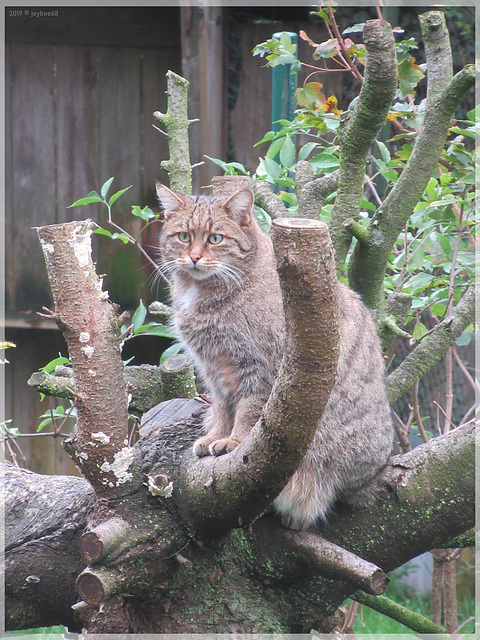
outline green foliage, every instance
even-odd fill
[[[50,374],[54,372],[57,366],[62,365],[71,365],[69,358],[64,357],[59,354],[58,358],[56,358],[51,361],[44,366],[40,368],[40,370]]]
[[[475,160],[471,146],[479,127],[475,123],[476,111],[472,110],[464,121],[454,121],[439,164],[403,233],[399,237],[391,256],[385,279],[386,292],[401,291],[413,295],[412,312],[408,320],[418,317],[428,308],[440,319],[456,304],[474,278],[475,262],[473,243],[475,202],[474,198]],[[307,82],[296,91],[297,108],[293,121],[280,120],[281,130],[267,132],[257,145],[269,143],[269,147],[260,162],[253,177],[265,181],[274,187],[286,206],[295,214],[297,205],[294,176],[298,160],[308,160],[315,176],[327,174],[339,168],[340,155],[336,137],[342,116],[331,97],[327,99],[322,90],[322,83]],[[424,78],[424,69],[416,63],[414,55],[419,46],[414,38],[404,38],[396,44],[399,82],[395,101],[388,119],[399,122],[401,131],[385,142],[377,141],[370,158],[368,170],[369,180],[376,190],[366,189],[359,220],[365,224],[375,215],[378,207],[396,182],[411,154],[417,132],[423,121],[425,101],[415,102],[417,84]],[[314,48],[313,59],[336,57],[340,44],[332,38],[322,43],[314,43],[302,30],[299,36]],[[272,39],[254,48],[254,55],[269,53],[268,65],[291,63],[283,60],[278,40]],[[362,49],[347,38],[343,42],[353,59],[362,64]],[[319,216],[320,220],[329,221],[334,193],[327,199]],[[363,29],[363,22],[343,31],[343,36],[357,34]],[[418,322],[413,335],[418,340],[427,333],[426,327]],[[325,6],[316,14],[329,24],[331,20]],[[468,330],[459,340],[459,344],[466,344],[473,334]],[[309,140],[299,147],[295,137]],[[403,29],[395,28],[394,33],[403,34]],[[230,165],[230,171],[235,175],[235,168]]]
[[[61,424],[60,428],[58,429],[62,428],[69,418],[76,420],[77,415],[75,407],[65,410],[64,406],[58,406],[47,411],[39,417],[44,419],[37,425],[37,433],[42,431],[46,427],[52,425],[56,425],[58,420]]]
[[[59,640],[63,640],[65,638],[65,634],[69,633],[67,627],[61,626],[45,627],[37,628],[18,631],[12,631],[6,632],[6,636],[13,635],[48,635],[50,638],[52,640],[51,636],[56,635],[58,636]]]
[[[153,322],[145,323],[145,321],[147,314],[147,310],[142,300],[140,300],[138,306],[133,315],[131,325],[122,325],[122,333],[126,340],[127,339],[141,335],[147,335],[175,339],[177,338],[177,334],[172,328],[160,323]]]
[[[293,70],[300,70],[301,65],[296,56],[297,45],[291,41],[290,36],[284,31],[279,39],[272,38],[254,47],[253,54],[255,56],[265,57],[266,61],[266,66],[274,67],[280,64],[286,64],[291,65]]]
[[[132,243],[138,245],[138,237],[134,238],[126,231],[117,226],[113,221],[112,216],[112,206],[123,194],[131,188],[131,185],[116,192],[107,200],[107,196],[113,181],[115,177],[110,177],[102,186],[99,193],[93,189],[87,196],[76,201],[67,207],[68,208],[96,203],[105,205],[108,212],[108,222],[118,230],[116,232],[112,232],[105,228],[98,226],[95,228],[94,233],[108,237],[114,240],[119,240],[124,244]],[[132,212],[133,215],[142,219],[148,224],[159,219],[159,214],[154,213],[149,207],[140,208],[138,205],[132,205]]]

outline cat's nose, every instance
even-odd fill
[[[193,263],[195,264],[200,260],[202,256],[198,253],[192,252],[191,254],[190,252],[190,257]]]

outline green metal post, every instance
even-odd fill
[[[275,122],[281,119],[293,120],[296,105],[294,96],[297,85],[297,74],[291,65],[278,65],[272,68],[272,130],[276,132],[282,127]],[[286,32],[290,37],[292,43],[298,44],[298,38],[296,33],[292,32]],[[273,38],[280,39],[283,32],[278,32],[273,34]]]
[[[277,122],[279,119],[292,121],[295,115],[296,101],[294,96],[297,86],[297,71],[290,65],[284,64],[272,67],[272,130],[277,133],[283,126]],[[296,32],[285,32],[290,38],[292,43],[298,44],[298,38]],[[276,32],[272,37],[279,40],[284,32]],[[278,184],[274,186],[274,192],[277,193],[281,190]],[[279,163],[279,154],[273,159]],[[290,191],[289,188],[283,187],[283,190]]]

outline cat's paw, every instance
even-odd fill
[[[214,455],[210,453],[209,447],[212,443],[212,438],[208,437],[209,436],[205,436],[200,438],[195,442],[193,447],[193,451],[196,456],[201,457],[212,455]]]
[[[235,439],[229,438],[224,438],[213,442],[209,445],[209,449],[210,455],[218,456],[223,455],[232,451],[241,443]]]

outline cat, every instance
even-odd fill
[[[271,240],[259,227],[253,215],[253,192],[242,188],[228,197],[179,195],[157,182],[157,194],[164,211],[165,221],[159,242],[161,270],[173,277],[172,303],[175,312],[174,323],[183,345],[211,393],[212,405],[205,418],[205,434],[194,443],[194,453],[199,456],[226,454],[235,449],[257,422],[272,388],[283,354],[285,331],[281,292]],[[339,282],[340,324],[340,347],[336,381],[312,443],[302,463],[273,504],[287,527],[304,530],[320,519],[324,519],[336,500],[354,503],[357,490],[370,481],[388,460],[393,446],[393,427],[384,379],[384,362],[373,318],[356,293]]]

